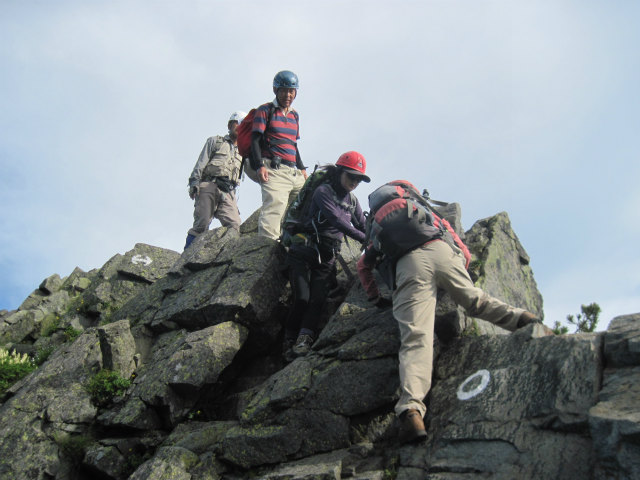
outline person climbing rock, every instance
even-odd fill
[[[345,234],[361,243],[365,240],[365,219],[361,206],[352,191],[363,181],[370,182],[370,178],[366,174],[366,161],[363,155],[352,150],[341,155],[335,164],[325,166],[324,177],[327,181],[317,186],[311,197],[311,203],[306,215],[301,222],[301,231],[295,235],[289,248],[286,260],[288,266],[293,298],[293,303],[286,322],[283,352],[287,360],[306,355],[317,338],[318,324],[334,270],[336,257]]]
[[[399,370],[401,395],[394,409],[401,422],[401,442],[414,442],[424,440],[427,435],[423,419],[426,412],[424,400],[431,387],[434,330],[437,290],[441,288],[448,292],[456,303],[464,307],[471,316],[486,320],[511,331],[542,321],[532,313],[509,305],[489,295],[474,285],[467,271],[470,260],[470,252],[448,223],[431,210],[413,185],[406,181],[398,180],[384,185],[369,195],[370,210],[368,221],[369,242],[357,265],[359,277],[370,301],[377,305],[383,301],[373,271],[377,267],[393,291],[392,296],[393,314],[398,323],[400,331]]]

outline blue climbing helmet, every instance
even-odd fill
[[[296,74],[288,70],[284,70],[277,73],[274,78],[273,83],[274,88],[292,88],[299,89],[299,82],[298,78]]]

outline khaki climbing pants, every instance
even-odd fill
[[[302,187],[305,181],[302,171],[296,168],[281,164],[278,169],[274,169],[269,166],[265,166],[268,172],[268,182],[261,183],[262,201],[262,205],[258,223],[258,234],[272,239],[277,240],[281,234],[281,225],[288,203],[295,198]]]
[[[448,292],[456,303],[464,307],[471,316],[483,319],[511,331],[517,329],[517,322],[524,309],[516,308],[488,295],[479,288],[475,287],[465,268],[463,254],[457,254],[443,241],[437,240],[428,243],[412,251],[400,258],[396,268],[396,289],[393,293],[393,313],[399,325],[401,342],[399,354],[399,369],[401,389],[401,396],[394,409],[397,415],[410,408],[417,409],[424,416],[426,409],[423,401],[430,389],[433,363],[433,340],[437,289],[441,288]]]

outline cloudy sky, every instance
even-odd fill
[[[77,266],[88,272],[141,242],[181,252],[194,208],[187,194],[187,179],[207,136],[224,133],[230,112],[251,108],[272,99],[271,84],[275,72],[287,68],[299,74],[301,89],[294,105],[301,114],[301,153],[306,165],[334,162],[342,152],[353,149],[364,153],[373,182],[355,190],[363,203],[373,187],[401,177],[429,190],[433,198],[461,203],[465,230],[477,220],[505,210],[528,254],[544,302],[547,325],[580,311],[580,305],[597,301],[603,310],[600,330],[616,315],[640,312],[640,188],[640,110],[639,1],[475,1],[368,1],[72,1],[1,0],[0,13],[0,309],[14,309],[50,274],[68,275]],[[241,215],[244,219],[259,207],[259,187],[247,180],[239,189]]]

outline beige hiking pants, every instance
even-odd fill
[[[280,237],[281,231],[281,223],[288,204],[298,193],[302,187],[305,180],[302,171],[295,168],[282,164],[279,169],[273,169],[269,166],[265,166],[268,172],[268,182],[261,183],[262,201],[262,205],[258,223],[258,234],[276,240]]]
[[[433,355],[433,339],[437,289],[442,288],[448,292],[456,303],[464,307],[471,316],[486,320],[510,331],[515,330],[520,314],[525,310],[510,306],[499,300],[488,295],[474,285],[464,267],[464,259],[461,254],[457,254],[443,241],[438,240],[429,243],[404,255],[397,263],[396,274],[397,287],[393,294],[393,313],[399,325],[401,342],[399,354],[399,369],[401,389],[401,395],[394,412],[399,415],[408,408],[416,409],[424,416],[426,409],[423,401],[431,386]]]

